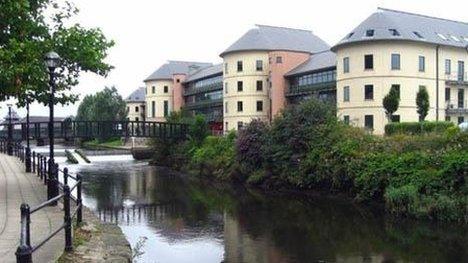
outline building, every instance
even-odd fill
[[[382,103],[383,98],[389,91],[392,85],[400,90],[400,106],[394,117],[395,121],[407,122],[419,120],[416,104],[416,94],[420,87],[425,87],[429,92],[430,109],[426,120],[447,120],[460,123],[467,119],[468,115],[466,94],[468,86],[467,73],[464,65],[468,62],[468,23],[454,21],[421,15],[380,8],[369,17],[332,48],[337,58],[337,104],[338,116],[347,122],[360,127],[365,127],[377,134],[384,134],[384,126],[388,123]]]
[[[131,93],[125,100],[127,107],[127,119],[130,121],[145,121],[146,113],[145,91],[145,87],[140,87]]]
[[[418,121],[416,94],[421,87],[425,87],[429,92],[430,110],[426,120],[445,120],[460,123],[468,119],[468,105],[467,101],[468,83],[465,65],[468,61],[468,23],[380,8],[332,48],[326,42],[307,30],[258,25],[246,33],[220,54],[224,63],[216,65],[200,62],[170,61],[159,68],[145,80],[147,91],[146,103],[148,108],[147,117],[151,120],[163,121],[170,112],[185,107],[191,114],[204,114],[214,131],[237,130],[253,119],[271,121],[287,104],[294,104],[309,98],[314,97],[337,105],[337,116],[347,123],[360,127],[364,127],[376,134],[383,134],[385,126],[388,122],[381,102],[392,86],[398,89],[400,94],[400,107],[393,117],[393,121]]]

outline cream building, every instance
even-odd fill
[[[425,120],[449,120],[457,123],[465,121],[468,116],[466,97],[468,83],[466,71],[464,64],[468,62],[468,24],[454,21],[385,9],[379,9],[332,48],[337,58],[337,108],[339,117],[351,124],[371,130],[376,134],[384,134],[384,126],[388,123],[382,103],[383,98],[393,85],[400,89],[400,106],[394,117],[395,121],[407,122],[419,120],[416,104],[416,94],[420,87],[425,87],[429,94],[430,110]]]
[[[145,99],[145,89],[144,87],[140,87],[130,94],[125,100],[127,107],[127,117],[129,121],[145,121],[145,117],[146,115],[145,110],[146,106]]]

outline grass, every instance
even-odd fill
[[[99,148],[103,147],[104,148],[118,148],[123,146],[124,145],[121,139],[119,138],[115,138],[102,142],[101,142],[96,139],[95,139],[91,141],[84,142],[83,145],[88,148]]]

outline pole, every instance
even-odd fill
[[[55,97],[54,99],[55,87],[54,70],[50,68],[49,73],[50,78],[49,79],[50,90],[49,99],[49,156],[49,160],[48,167],[49,165],[48,174],[49,179],[48,182],[48,198],[49,200],[53,198],[58,195],[58,181],[55,177],[54,152],[54,105]],[[56,201],[51,205],[56,205],[57,203]]]
[[[29,98],[27,98],[26,105],[27,112],[26,119],[26,135],[27,139],[26,140],[27,144],[25,152],[25,160],[26,172],[31,172],[31,157],[30,140],[29,125],[30,127],[29,110]]]
[[[13,155],[13,136],[12,131],[13,133],[12,120],[12,116],[11,105],[8,105],[8,114],[9,118],[8,125],[8,134],[7,151],[9,156]]]

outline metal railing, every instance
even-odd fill
[[[15,254],[18,263],[31,263],[33,253],[45,244],[62,230],[64,230],[65,238],[65,251],[69,251],[73,250],[72,230],[72,221],[76,216],[76,225],[82,224],[82,178],[80,174],[71,175],[66,167],[61,171],[57,163],[51,166],[54,170],[52,173],[58,182],[62,193],[32,208],[26,203],[21,204],[20,208],[21,214],[20,242]],[[54,205],[61,200],[63,200],[64,221],[63,224],[46,237],[36,244],[31,245],[31,230],[30,226],[31,220],[31,215],[46,207]],[[52,178],[47,178],[48,172],[47,157],[33,151],[31,156],[32,170],[32,174],[35,174],[47,185]],[[25,162],[26,152],[26,148],[19,143],[15,143],[13,150],[14,156],[18,157],[23,162]],[[3,139],[0,142],[0,150],[3,154],[7,152],[7,141]],[[60,172],[64,181],[59,183],[58,176]],[[71,208],[71,201],[75,201],[75,209]],[[69,186],[69,179],[73,179],[75,183]],[[76,188],[76,198],[71,194]]]

